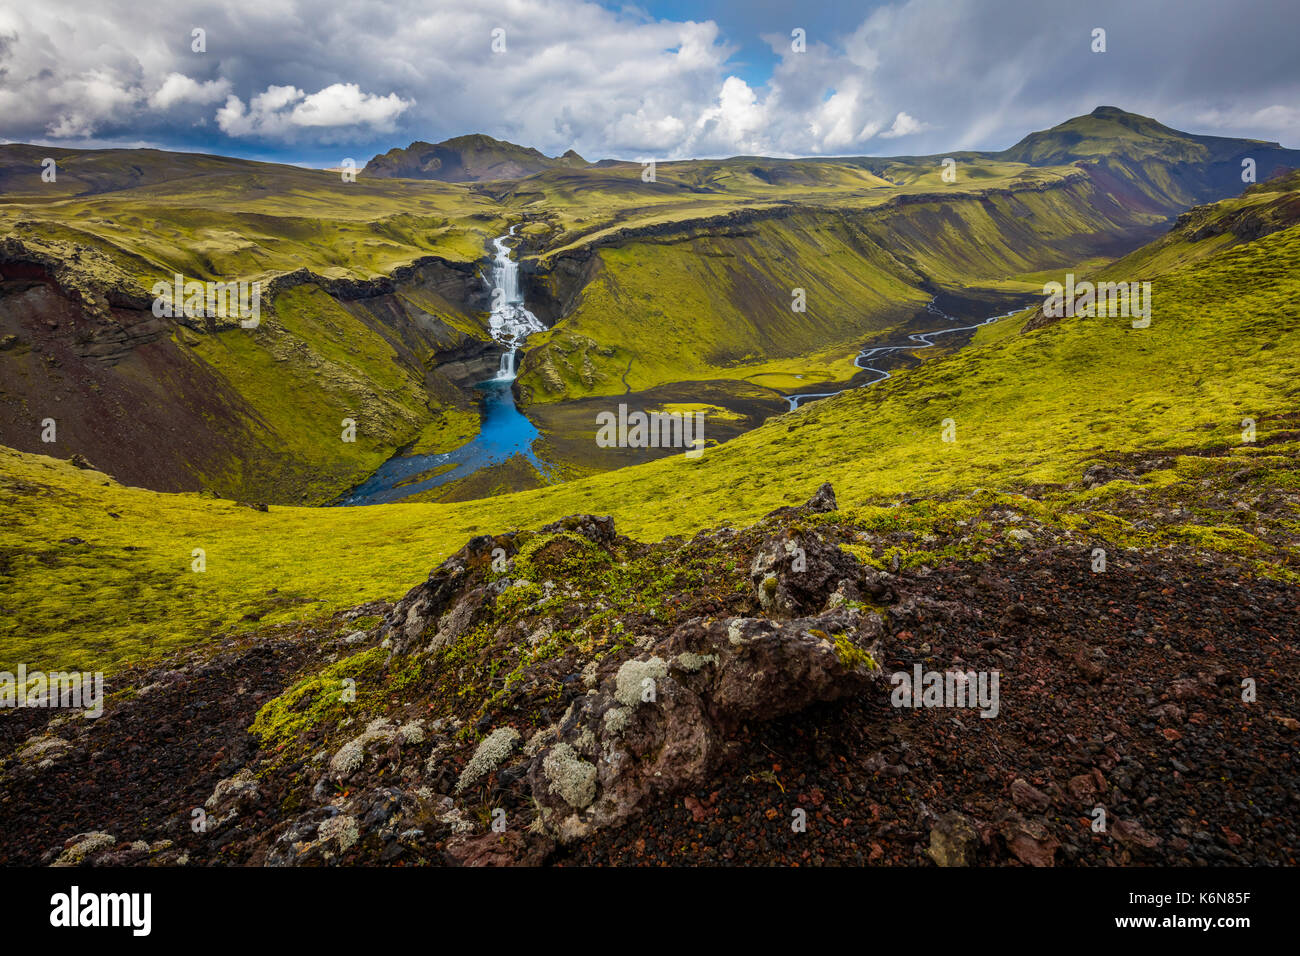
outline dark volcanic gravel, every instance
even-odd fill
[[[978,862],[1049,861],[1092,865],[1296,863],[1300,729],[1298,725],[1297,589],[1261,581],[1240,582],[1230,570],[1182,562],[1094,575],[1084,552],[1056,549],[982,565],[948,566],[928,576],[935,599],[954,603],[918,616],[894,636],[901,646],[884,670],[999,670],[1000,713],[989,720],[970,710],[894,708],[884,693],[815,708],[797,716],[750,728],[742,759],[708,787],[653,807],[635,826],[607,832],[557,855],[562,864],[928,864],[929,829],[945,812],[960,812],[978,836]],[[1107,833],[1092,832],[1092,811],[1100,804],[1107,814]],[[1257,702],[1242,702],[1242,679],[1256,680]],[[791,828],[796,807],[807,812],[806,833]],[[1035,840],[1034,820],[1047,821],[1051,837]]]

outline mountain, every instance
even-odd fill
[[[1168,128],[1156,120],[1109,106],[1100,106],[1086,116],[1076,117],[1050,129],[1029,134],[1007,150],[994,154],[997,158],[1039,166],[1080,164],[1101,181],[1113,180],[1112,187],[1138,192],[1162,207],[1171,200],[1181,206],[1209,202],[1240,192],[1244,185],[1242,160],[1254,160],[1255,180],[1264,181],[1284,170],[1300,167],[1300,150],[1287,149],[1274,142],[1192,134]]]
[[[449,182],[473,182],[520,179],[548,169],[586,167],[588,163],[572,149],[555,158],[547,157],[536,149],[520,146],[481,134],[472,134],[453,138],[436,144],[418,141],[405,148],[395,148],[373,158],[364,169],[365,177],[439,180]]]

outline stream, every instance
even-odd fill
[[[887,354],[912,351],[936,346],[934,338],[959,332],[972,331],[1023,310],[1023,308],[990,317],[973,325],[960,326],[909,334],[907,344],[869,347],[862,350],[854,360],[854,364],[859,368],[879,376],[867,382],[830,392],[789,394],[785,396],[791,411],[796,410],[804,401],[831,397],[853,389],[872,386],[893,377],[890,371],[867,364],[871,360]],[[926,306],[926,310],[932,314],[952,322],[961,321],[946,314],[936,307],[937,295]]]

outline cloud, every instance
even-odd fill
[[[217,124],[222,131],[232,136],[283,137],[295,129],[306,128],[368,126],[381,131],[392,130],[394,119],[413,104],[392,94],[381,96],[363,93],[356,84],[334,84],[310,95],[292,86],[272,86],[254,97],[247,108],[239,97],[231,95],[216,113]]]
[[[655,16],[655,0],[614,8],[586,0],[413,0],[320,6],[301,0],[61,0],[61,4],[10,4],[0,10],[0,113],[5,137],[18,140],[156,142],[252,155],[328,158],[342,142],[352,153],[480,131],[555,154],[571,147],[592,158],[672,158],[760,153],[783,156],[1002,148],[1024,135],[1107,103],[1146,114],[1178,128],[1300,143],[1300,74],[1290,43],[1300,28],[1300,5],[1280,0],[1240,0],[1230,8],[1215,0],[1095,0],[1086,6],[1026,0],[867,0],[853,19],[842,13],[832,26],[815,4],[716,0],[711,21]],[[797,53],[782,19],[808,27],[806,48]],[[1090,53],[1091,30],[1101,24],[1108,30],[1108,53]],[[761,32],[767,50],[756,68],[748,31]],[[206,29],[207,53],[191,50],[190,29]],[[493,30],[504,31],[504,52],[493,52]]]
[[[365,124],[380,130],[392,130],[395,118],[413,104],[391,93],[385,96],[363,94],[356,84],[334,84],[306,98],[293,109],[292,122],[299,126],[343,126],[355,124]]]
[[[228,95],[231,85],[229,81],[223,78],[202,82],[197,81],[181,73],[173,72],[167,75],[159,88],[148,97],[148,105],[155,110],[167,110],[178,104],[205,105],[221,101]]]
[[[392,94],[381,96],[363,93],[356,84],[334,84],[310,95],[292,86],[272,86],[254,97],[247,108],[239,97],[231,95],[216,113],[217,124],[222,131],[232,136],[283,137],[295,128],[368,126],[381,131],[392,130],[394,119],[413,104]]]
[[[203,105],[220,101],[226,97],[230,90],[231,83],[225,79],[218,79],[205,82],[199,82],[181,73],[174,72],[168,74],[159,88],[148,99],[149,106],[158,110],[166,110],[178,104],[188,104]]]
[[[929,128],[927,124],[919,121],[907,113],[900,111],[895,118],[893,123],[889,130],[880,133],[880,138],[889,139],[913,135]]]

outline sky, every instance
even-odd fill
[[[167,0],[0,0],[0,141],[82,147],[147,146],[325,166],[364,161],[394,146],[480,132],[557,155],[572,147],[586,158],[659,159],[735,156],[903,155],[1008,147],[1024,135],[1109,104],[1191,132],[1258,138],[1300,148],[1300,3],[1295,0],[819,0],[642,0],[638,4],[587,0]],[[1105,51],[1094,51],[1096,30],[1104,30]]]

